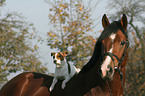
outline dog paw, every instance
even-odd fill
[[[53,89],[51,86],[49,89],[50,93]]]
[[[62,89],[64,89],[66,85],[66,83],[64,81],[62,84]]]

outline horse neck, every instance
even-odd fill
[[[99,69],[97,65],[99,65],[100,61],[98,61],[98,63],[94,58],[96,57],[92,57],[88,63],[86,64],[90,64],[95,63],[93,66],[93,67],[86,71],[82,71],[80,72],[76,75],[67,83],[69,85],[65,88],[64,93],[65,94],[73,94],[70,96],[74,95],[72,96],[79,96],[77,95],[82,96],[82,94],[84,94],[88,92],[88,91],[102,83],[102,79],[99,73]],[[95,60],[96,62],[94,62]]]
[[[102,43],[101,43],[98,41],[95,46],[93,55],[87,64],[86,64],[82,70],[81,69],[80,75],[82,75],[85,79],[86,80],[85,83],[88,84],[88,89],[90,87],[94,87],[98,85],[103,81],[104,81],[101,77],[99,71],[101,64],[101,58],[102,54],[101,56],[102,48]]]
[[[83,78],[83,79],[84,80],[80,79],[79,78],[80,82],[83,82],[85,86],[86,87],[81,90],[85,90],[83,89],[88,90],[87,92],[93,88],[97,86],[98,86],[104,82],[104,81],[101,76],[99,72],[101,61],[98,59],[97,59],[95,55],[93,55],[89,62],[86,64],[90,64],[94,63],[94,66],[92,68],[85,72],[80,72],[78,75],[78,77]]]
[[[99,68],[101,65],[100,61],[101,63],[101,55],[102,49],[102,45],[100,44],[103,44],[98,41],[95,46],[94,50],[93,55],[87,64],[82,68],[81,72],[88,72],[88,70],[90,70],[95,66],[97,66]]]
[[[104,81],[101,77],[99,73],[99,71],[101,64],[100,66],[101,62],[101,59],[100,59],[102,47],[100,46],[103,46],[99,44],[101,43],[96,43],[93,55],[89,61],[82,69],[77,75],[72,78],[71,79],[67,84],[68,84],[65,89],[63,93],[64,94],[73,94],[73,96],[80,94],[78,95],[81,95],[87,93],[88,91],[97,86],[100,84],[102,84],[102,81]],[[69,90],[72,89],[74,90]],[[79,94],[75,94],[76,93],[77,93]]]

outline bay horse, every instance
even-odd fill
[[[0,96],[123,96],[123,88],[125,81],[125,65],[127,61],[128,36],[127,33],[127,18],[125,14],[124,13],[121,19],[121,20],[110,23],[108,19],[104,13],[104,15],[102,19],[102,24],[104,28],[104,29],[97,41],[95,45],[94,52],[90,60],[89,61],[82,69],[78,74],[74,76],[66,83],[66,87],[63,89],[61,88],[62,80],[59,80],[56,84],[53,90],[50,93],[49,89],[51,85],[52,81],[54,77],[45,74],[33,72],[25,72],[20,74],[9,81],[1,88],[0,92]]]

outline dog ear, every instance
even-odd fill
[[[63,52],[64,56],[66,56],[70,53],[68,51],[64,51],[66,52]]]
[[[54,56],[55,54],[55,52],[51,52],[51,56]]]

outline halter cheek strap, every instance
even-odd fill
[[[125,45],[125,48],[122,56],[121,59],[119,59],[118,56],[112,53],[108,52],[105,53],[103,56],[105,58],[105,56],[110,56],[113,62],[114,63],[115,69],[119,68],[119,66],[121,65],[122,62],[122,63],[126,55],[126,51],[128,47],[130,45],[128,44],[128,40],[126,40],[126,45]],[[115,66],[115,61],[113,57],[115,57],[117,59],[118,63],[117,66]],[[117,67],[118,66],[118,67]]]
[[[117,65],[119,65],[120,60],[121,61],[115,54],[108,52],[106,52],[103,57],[108,56],[110,56],[114,64],[115,68],[118,66],[115,66],[115,61],[113,57],[115,57],[117,59],[118,63]]]

